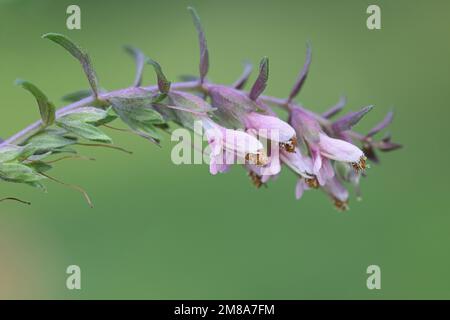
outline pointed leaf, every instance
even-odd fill
[[[30,167],[19,163],[2,163],[0,166],[0,179],[12,182],[16,182],[20,183],[31,182],[37,181],[45,178]]]
[[[251,63],[247,62],[245,63],[244,64],[244,69],[240,77],[233,85],[233,87],[239,90],[243,89],[248,80],[249,76],[250,77],[253,67]]]
[[[14,160],[18,158],[23,152],[25,148],[26,147],[21,146],[11,145],[5,145],[0,147],[0,163],[1,163]]]
[[[108,143],[112,143],[112,139],[96,127],[90,124],[83,122],[75,120],[65,119],[61,119],[57,121],[57,125],[63,128],[76,135],[88,140],[103,142]]]
[[[403,147],[403,145],[396,143],[388,141],[381,141],[378,145],[378,149],[384,152],[392,151],[395,150],[399,149]]]
[[[65,120],[72,121],[78,121],[90,123],[95,125],[102,124],[109,122],[115,119],[117,117],[111,113],[110,108],[106,110],[94,107],[82,107],[70,112],[61,117],[60,120],[65,121]],[[106,122],[104,121],[109,120]]]
[[[157,79],[159,91],[164,94],[167,94],[169,91],[171,83],[167,79],[164,74],[160,65],[155,61],[149,58],[148,60],[147,58],[147,63],[151,64],[153,67],[157,75]]]
[[[312,52],[311,47],[308,43],[307,48],[306,57],[305,62],[303,68],[300,72],[298,77],[292,89],[288,99],[288,103],[289,103],[297,96],[301,89],[308,75],[310,65],[311,61],[311,54]]]
[[[142,51],[138,49],[131,46],[124,46],[125,51],[131,55],[134,59],[136,67],[136,72],[135,79],[133,85],[133,86],[137,87],[141,86],[143,70],[146,58]]]
[[[249,95],[250,99],[255,100],[258,98],[261,93],[265,90],[267,83],[269,72],[269,62],[267,57],[265,57],[261,60],[260,64],[258,77],[252,87]]]
[[[45,131],[32,137],[27,141],[31,146],[33,148],[38,152],[43,152],[70,145],[76,143],[76,140],[67,138],[52,131]]]
[[[45,127],[50,125],[54,122],[55,116],[55,109],[54,105],[50,102],[44,93],[31,83],[23,80],[16,80],[16,84],[21,86],[25,89],[32,93],[36,100],[38,104],[41,117],[43,123]]]
[[[39,173],[48,171],[53,168],[52,167],[52,166],[42,161],[34,161],[28,164],[28,166],[32,168],[37,172],[39,172]]]
[[[338,113],[343,109],[347,102],[347,98],[344,96],[342,96],[336,105],[335,105],[323,113],[322,114],[323,117],[328,119],[332,117]]]
[[[188,7],[188,9],[192,15],[193,21],[197,31],[199,43],[200,51],[200,60],[199,67],[200,79],[200,83],[203,83],[208,71],[209,67],[209,53],[207,48],[207,44],[203,28],[199,17],[196,11],[193,7]]]
[[[373,109],[372,105],[362,108],[360,111],[354,112],[349,113],[333,123],[332,127],[335,132],[339,132],[349,130],[357,123],[361,120],[363,116]]]
[[[390,111],[383,120],[370,130],[369,133],[365,136],[370,137],[374,135],[385,128],[392,122],[394,113],[391,111]]]
[[[98,80],[89,57],[87,53],[79,46],[67,37],[61,34],[53,33],[46,33],[42,37],[50,40],[58,44],[67,50],[73,56],[80,62],[87,77],[90,85],[95,96],[98,97]]]

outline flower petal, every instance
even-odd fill
[[[288,142],[295,138],[296,134],[295,130],[287,123],[274,116],[265,115],[255,112],[251,112],[246,115],[245,120],[247,128],[256,129],[258,134],[262,137],[268,139],[279,142]]]
[[[298,149],[296,149],[295,152],[287,152],[284,150],[280,150],[280,157],[281,161],[289,167],[296,173],[306,178],[312,178],[313,170],[313,165],[311,159],[302,155]]]
[[[361,157],[364,157],[364,153],[360,149],[354,145],[343,140],[337,139],[332,138],[323,133],[320,133],[319,136],[320,139],[318,144],[320,149],[321,154],[327,158],[339,161],[356,163],[360,161]]]

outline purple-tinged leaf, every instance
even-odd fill
[[[243,89],[248,80],[248,79],[251,74],[253,67],[251,63],[247,62],[245,62],[244,65],[244,69],[240,77],[236,80],[232,86],[237,89],[239,90]]]
[[[241,128],[247,113],[251,112],[255,112],[259,110],[258,104],[249,98],[248,95],[241,91],[227,86],[215,85],[209,87],[208,92],[211,102],[211,106],[218,109],[214,113],[218,122],[223,126],[230,128]]]
[[[393,115],[394,115],[392,111],[390,111],[383,120],[371,129],[366,136],[369,137],[373,136],[385,128],[391,123],[393,119]]]
[[[156,72],[158,85],[159,91],[164,94],[167,94],[169,91],[171,83],[168,81],[164,74],[160,65],[155,61],[149,58],[148,57],[147,62],[147,63],[151,64]]]
[[[129,46],[124,46],[125,51],[131,55],[134,58],[136,66],[136,72],[135,79],[133,83],[134,88],[135,87],[139,87],[140,85],[141,87],[143,70],[146,58],[142,51],[136,48]]]
[[[403,147],[403,145],[396,143],[388,141],[383,141],[378,144],[378,149],[381,151],[386,152],[395,150],[399,149]]]
[[[200,50],[200,62],[199,67],[200,79],[200,83],[203,83],[208,71],[209,67],[209,55],[207,47],[207,44],[203,28],[199,17],[196,11],[193,7],[188,7],[193,19],[194,24],[196,28],[198,35]]]
[[[288,103],[289,103],[297,96],[303,85],[307,77],[311,61],[312,52],[311,47],[308,43],[307,48],[306,57],[304,65],[301,71],[300,72],[298,77],[292,89],[288,99]]]
[[[269,64],[268,59],[269,58],[265,57],[260,61],[259,73],[257,78],[251,89],[249,96],[251,100],[256,100],[263,91],[265,90],[267,83],[269,71]]]
[[[89,57],[87,53],[79,46],[71,40],[65,36],[61,34],[53,33],[47,33],[42,36],[42,38],[46,38],[60,45],[65,49],[80,62],[87,77],[92,90],[96,98],[98,95],[98,80]]]
[[[363,108],[359,111],[355,112],[352,112],[344,116],[332,124],[332,127],[335,132],[340,132],[349,130],[362,119],[362,117],[368,113],[369,111],[373,109],[372,105]]]
[[[328,119],[332,117],[338,113],[343,109],[347,102],[347,98],[344,96],[342,96],[337,103],[332,107],[323,113],[322,114],[323,117]]]

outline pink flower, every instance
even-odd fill
[[[325,185],[327,181],[334,177],[334,171],[330,161],[331,160],[350,163],[357,172],[366,168],[366,158],[361,150],[354,145],[346,141],[329,137],[322,129],[319,123],[309,114],[297,107],[292,107],[290,121],[292,125],[296,130],[298,135],[302,137],[307,142],[313,161],[313,173],[317,178],[320,185]]]
[[[289,152],[294,152],[297,142],[296,133],[294,129],[287,123],[274,116],[266,115],[261,114],[256,112],[250,112],[245,115],[244,118],[245,125],[247,129],[250,129],[261,137],[276,142],[278,142],[281,148]]]
[[[281,120],[273,113],[266,110],[268,108],[265,105],[257,103],[238,90],[222,86],[215,85],[208,88],[208,92],[211,98],[211,103],[214,108],[217,108],[216,114],[222,119],[227,126],[232,126],[236,128],[243,127],[246,129],[251,129],[256,135],[273,141],[279,143],[280,147],[290,152],[295,149],[297,139],[295,130],[287,123]],[[261,114],[259,111],[263,111],[271,115]]]
[[[215,123],[210,118],[204,118],[202,123],[210,148],[210,170],[211,174],[216,174],[219,172],[226,172],[231,164],[242,163],[252,164],[258,166],[262,166],[268,163],[268,159],[261,142],[251,135],[242,131],[234,130],[225,128]]]

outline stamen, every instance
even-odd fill
[[[314,178],[305,178],[305,181],[309,188],[316,189],[320,186],[319,185],[318,181],[316,177],[312,177]]]
[[[358,162],[355,162],[351,164],[356,173],[360,172],[358,171],[363,171],[365,170],[367,166],[366,161],[367,158],[365,156],[361,156],[361,157]]]
[[[254,172],[249,170],[248,175],[250,178],[255,187],[259,189],[264,183],[262,181],[262,176],[258,175]]]
[[[297,140],[296,136],[294,136],[287,142],[280,142],[279,144],[280,148],[284,149],[285,150],[290,153],[296,152],[295,151],[295,149],[297,144]]]
[[[343,211],[347,211],[349,209],[348,202],[349,201],[342,201],[338,199],[334,198],[334,204],[337,210],[343,212]]]

